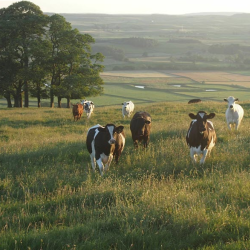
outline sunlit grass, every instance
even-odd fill
[[[248,249],[250,245],[249,241],[250,227],[250,196],[249,147],[250,137],[248,108],[250,103],[244,101],[245,116],[238,132],[229,132],[226,127],[225,114],[226,104],[218,102],[205,102],[197,104],[163,103],[136,105],[136,111],[145,110],[152,115],[152,129],[149,147],[146,151],[140,146],[138,150],[134,150],[129,128],[130,118],[122,118],[121,107],[97,107],[89,122],[84,115],[80,121],[74,123],[71,109],[30,108],[26,109],[1,109],[0,134],[0,236],[1,240],[0,249],[212,249]],[[98,123],[104,125],[111,122],[125,126],[126,145],[118,166],[113,162],[104,177],[100,176],[98,169],[93,173],[85,143],[86,135],[88,128]],[[218,142],[204,166],[192,165],[185,139],[190,120],[188,113],[195,113],[200,110],[217,113],[213,121],[217,132]]]

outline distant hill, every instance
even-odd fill
[[[201,13],[196,13],[178,14],[173,15],[169,14],[160,14],[155,13],[149,14],[114,14],[96,13],[57,13],[63,16],[68,15],[73,15],[77,16],[82,15],[94,15],[101,16],[99,15],[117,16],[130,16],[128,15],[135,16],[143,16],[158,15],[175,16],[207,16],[211,15],[226,16],[230,16],[240,14],[250,14],[250,13],[238,12],[199,12]],[[46,12],[43,14],[52,15],[56,13],[50,12]]]
[[[198,16],[211,15],[226,16],[230,16],[238,14],[245,14],[247,13],[232,12],[203,12],[199,13],[192,13],[184,14],[184,16]]]

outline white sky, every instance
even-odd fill
[[[249,0],[174,0],[170,1],[166,0],[32,0],[30,1],[39,6],[43,12],[66,13],[94,13],[117,14],[183,14],[205,12],[237,12],[250,13],[250,4]],[[8,7],[11,4],[17,1],[0,0],[0,8]]]

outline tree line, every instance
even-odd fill
[[[92,54],[91,50],[91,46],[95,41],[89,34],[82,34],[76,29],[72,29],[71,24],[67,22],[63,16],[56,14],[49,16],[42,13],[40,7],[28,1],[20,1],[0,10],[0,65],[1,69],[0,74],[0,95],[6,98],[8,107],[24,107],[29,107],[29,96],[37,98],[38,107],[41,107],[41,99],[46,98],[50,98],[50,107],[54,107],[54,98],[58,97],[58,107],[61,107],[61,98],[67,98],[67,107],[70,107],[70,100],[84,98],[88,96],[95,96],[101,94],[103,90],[103,81],[100,76],[103,66],[99,63],[103,61],[104,57],[101,53]],[[14,98],[14,105],[11,104]]]

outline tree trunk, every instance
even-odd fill
[[[20,92],[20,96],[19,100],[20,102],[19,107],[21,107],[22,109],[23,105],[23,97],[22,92]]]
[[[53,108],[54,108],[54,92],[52,88],[53,88],[51,85],[50,94],[50,107]]]
[[[29,82],[25,81],[24,86],[24,100],[25,98],[24,103],[25,101],[24,106],[25,107],[29,107],[29,96],[28,83]]]
[[[6,98],[7,102],[7,106],[8,108],[12,108],[11,97],[10,92],[8,92],[3,96]]]
[[[70,98],[68,96],[67,101],[67,108],[70,108]]]
[[[58,108],[61,108],[61,99],[62,99],[59,95],[58,97]]]
[[[14,100],[14,107],[20,107],[20,104],[19,95],[15,94],[14,96],[13,94]]]
[[[40,108],[41,106],[41,90],[38,86],[37,84],[37,107]]]
[[[38,109],[39,108],[41,107],[41,101],[40,94],[37,98]]]

